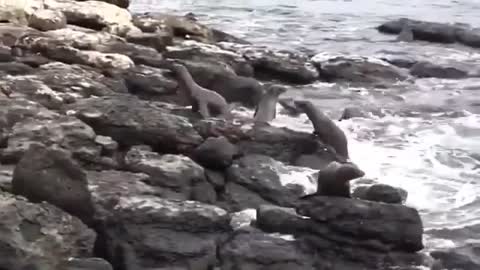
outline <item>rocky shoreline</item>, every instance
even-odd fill
[[[301,196],[313,192],[282,179],[283,174],[306,167],[311,169],[311,178],[336,158],[317,137],[310,134],[268,125],[253,125],[252,120],[237,115],[234,120],[202,119],[183,106],[186,102],[176,95],[177,82],[169,73],[167,59],[175,59],[185,65],[198,83],[221,94],[228,102],[253,109],[264,92],[266,82],[301,85],[312,83],[319,80],[384,88],[401,81],[424,77],[462,78],[476,75],[459,69],[423,62],[343,56],[327,58],[286,51],[276,51],[250,43],[197,22],[193,15],[177,16],[166,14],[129,14],[127,1],[31,0],[20,4],[3,6],[0,15],[0,143],[0,192],[2,207],[0,269],[110,269],[121,270],[144,269],[342,269],[414,269],[418,266],[449,265],[463,255],[454,251],[437,251],[432,254],[438,261],[423,253],[423,226],[418,211],[402,204],[406,195],[389,186],[371,185],[354,190],[352,198],[322,196],[306,201],[298,200]],[[389,28],[385,32],[398,32],[395,24]],[[414,28],[415,38],[424,39],[422,35]]]

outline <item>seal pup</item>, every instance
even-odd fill
[[[397,37],[396,41],[411,42],[414,40],[414,36],[412,28],[407,24],[406,24],[403,26],[401,31]]]
[[[307,199],[316,196],[330,196],[351,198],[350,187],[350,181],[360,177],[362,177],[366,174],[354,164],[350,162],[348,163],[340,163],[333,160],[328,166],[323,169],[319,171],[317,179],[317,190],[315,193],[302,196],[300,199]]]
[[[276,118],[276,107],[278,100],[279,96],[288,90],[284,87],[279,85],[273,84],[267,87],[266,91],[259,102],[256,108],[254,115],[254,122],[269,122]]]
[[[319,137],[321,141],[328,145],[332,147],[336,154],[346,161],[349,160],[348,145],[347,139],[345,133],[326,115],[321,111],[314,106],[310,101],[306,101],[296,100],[294,102],[295,106],[302,110],[308,117],[312,123],[314,130],[313,134]]]
[[[202,87],[195,82],[187,68],[181,64],[175,62],[171,64],[171,69],[177,79],[180,91],[192,106],[192,111],[200,113],[203,118],[207,118],[211,117],[212,113],[217,117],[222,118],[231,118],[230,107],[225,98],[216,92]]]

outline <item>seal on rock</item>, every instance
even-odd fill
[[[348,163],[341,163],[333,161],[325,168],[319,171],[318,176],[317,186],[317,190],[315,193],[303,196],[299,199],[305,199],[316,196],[328,196],[345,197],[350,198],[350,181],[357,178],[362,177],[366,174],[354,164],[350,162]]]
[[[278,85],[274,84],[268,86],[265,93],[262,97],[257,106],[254,115],[254,122],[269,122],[276,118],[276,106],[280,95],[287,91],[285,87]]]
[[[296,100],[294,102],[295,106],[302,110],[308,117],[312,123],[314,130],[313,134],[319,137],[321,141],[328,145],[332,147],[336,154],[343,159],[348,160],[349,158],[348,148],[348,144],[346,136],[344,132],[326,115],[321,111],[314,106],[310,101],[306,101]]]
[[[183,65],[178,63],[172,63],[171,68],[177,79],[181,93],[184,95],[192,106],[192,110],[195,112],[199,111],[203,118],[208,118],[214,115],[220,118],[230,118],[230,108],[225,98],[216,92],[202,87],[195,82],[187,68]]]

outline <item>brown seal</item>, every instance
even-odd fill
[[[319,137],[322,142],[332,147],[336,154],[346,160],[350,159],[349,158],[347,137],[342,130],[326,115],[321,111],[314,106],[311,102],[307,101],[302,101],[296,100],[294,102],[295,106],[305,112],[312,123],[314,130],[314,134]]]
[[[317,190],[315,193],[303,196],[299,199],[305,199],[310,198],[316,196],[330,196],[345,197],[350,198],[350,181],[357,178],[362,177],[366,174],[354,164],[349,162],[350,163],[341,163],[333,161],[325,168],[319,171],[318,175]]]
[[[177,63],[172,63],[171,68],[177,79],[179,85],[180,91],[187,99],[192,106],[192,110],[195,112],[199,111],[203,118],[208,118],[212,115],[221,118],[230,118],[230,108],[225,98],[218,93],[200,86],[194,80],[188,70],[184,65]]]
[[[276,118],[276,106],[280,95],[287,91],[287,89],[280,85],[272,84],[267,87],[266,91],[259,102],[256,108],[254,115],[254,122],[269,122]]]

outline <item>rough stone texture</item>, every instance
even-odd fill
[[[473,243],[469,243],[457,248],[442,250],[438,250],[430,252],[430,254],[434,259],[438,260],[439,269],[451,269],[474,270],[479,269],[480,265],[480,245]]]
[[[65,28],[67,24],[67,20],[65,16],[62,11],[44,10],[38,10],[31,15],[28,20],[29,22],[29,26],[38,30],[43,31],[55,30],[58,29]]]
[[[62,265],[63,269],[68,270],[113,270],[112,266],[108,262],[103,259],[99,258],[70,258],[66,260],[65,260],[63,264]]]
[[[419,62],[415,64],[410,68],[410,74],[421,78],[425,78],[434,77],[438,78],[457,79],[465,78],[469,75],[467,71],[461,70],[454,67],[445,67],[437,65],[427,62]]]
[[[358,187],[351,196],[366,200],[373,201],[388,203],[396,203],[400,204],[406,200],[408,194],[405,190],[397,188],[392,187],[388,185],[380,184],[376,184],[369,187],[363,186]]]
[[[56,207],[44,202],[36,204],[31,203],[20,197],[15,197],[10,194],[0,192],[0,228],[2,232],[0,235],[0,243],[2,247],[0,254],[0,268],[5,269],[58,269],[62,261],[71,257],[88,257],[92,255],[93,247],[96,235],[94,231],[90,229],[78,219],[67,214]]]
[[[211,137],[206,139],[204,143],[197,147],[193,153],[193,158],[200,164],[205,167],[216,170],[220,170],[224,169],[228,167],[232,164],[234,158],[239,154],[239,150],[236,146],[229,142],[227,138],[223,137]]]

